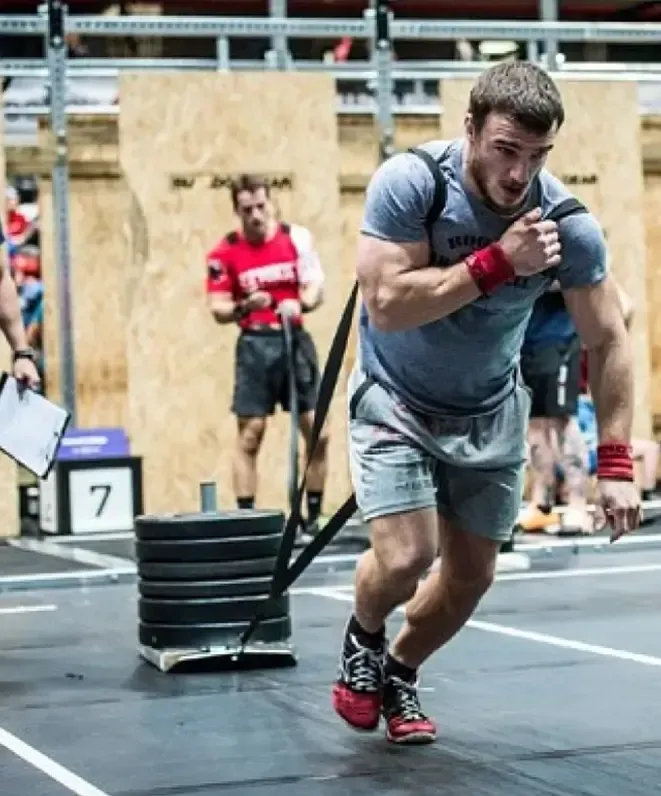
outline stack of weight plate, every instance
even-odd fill
[[[136,519],[136,549],[139,595],[139,640],[141,645],[154,649],[200,649],[223,647],[235,648],[240,637],[251,621],[265,606],[284,529],[284,516],[280,512],[240,510],[223,512],[152,516],[143,516]],[[275,643],[287,642],[291,634],[289,595],[285,594],[270,603],[267,613],[250,642]]]

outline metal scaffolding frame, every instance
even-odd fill
[[[69,177],[66,98],[66,10],[60,0],[48,0],[46,47],[50,80],[50,113],[51,127],[55,148],[55,156],[52,173],[53,207],[58,305],[58,316],[60,351],[60,374],[63,406],[71,413],[71,424],[75,428],[77,424],[76,403],[75,352],[73,334],[71,289],[71,274],[69,204]]]
[[[446,70],[439,69],[438,63],[416,66],[393,65],[393,42],[403,40],[453,41],[461,38],[524,41],[532,53],[543,41],[553,69],[559,42],[591,42],[647,44],[661,42],[661,23],[557,23],[554,0],[540,0],[540,11],[545,20],[538,22],[461,20],[457,21],[395,20],[387,0],[373,0],[363,19],[295,19],[286,17],[286,0],[270,0],[271,17],[257,18],[221,17],[176,17],[142,16],[111,17],[68,15],[64,0],[48,0],[37,15],[0,16],[0,35],[43,36],[47,55],[45,61],[0,62],[0,72],[9,75],[36,75],[45,77],[50,91],[48,108],[55,145],[55,160],[52,173],[55,250],[58,291],[62,397],[76,427],[75,357],[72,320],[69,231],[69,186],[66,75],[106,76],[125,68],[235,68],[318,69],[334,74],[338,80],[367,80],[374,83],[373,111],[377,116],[380,132],[379,156],[382,160],[393,154],[393,88],[395,79],[439,79],[441,73],[469,74],[480,71],[487,64],[451,62]],[[216,61],[177,61],[132,59],[124,61],[89,60],[67,63],[65,34],[110,37],[175,37],[216,39]],[[346,37],[370,41],[371,61],[355,65],[332,65],[290,61],[288,42],[292,39],[340,39]],[[268,62],[231,62],[229,58],[229,38],[269,38],[273,44]],[[640,66],[639,74],[644,77],[650,71]]]
[[[91,36],[111,36],[211,38],[219,37],[266,38],[341,38],[345,36],[368,40],[375,34],[369,19],[308,19],[257,17],[132,16],[110,17],[75,15],[66,18],[66,31]],[[626,43],[647,44],[661,42],[661,23],[582,22],[451,20],[393,20],[389,30],[392,41],[409,40],[451,41],[459,38],[530,41]],[[47,35],[48,20],[40,15],[0,16],[0,34],[21,35]]]

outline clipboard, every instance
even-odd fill
[[[19,388],[17,380],[6,372],[0,372],[0,450],[40,479],[45,479],[50,473],[71,417],[70,413],[29,388]]]

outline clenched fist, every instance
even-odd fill
[[[500,244],[514,271],[520,276],[531,276],[552,267],[559,265],[561,261],[561,245],[559,239],[557,225],[554,221],[542,220],[542,213],[540,208],[536,208],[523,216],[510,226],[500,240]]]

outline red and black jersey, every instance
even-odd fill
[[[318,283],[324,279],[321,264],[310,232],[305,228],[297,225],[280,223],[275,234],[269,239],[257,244],[250,242],[238,230],[225,236],[207,255],[207,279],[206,288],[208,293],[228,293],[236,301],[240,301],[256,290],[268,292],[276,304],[286,299],[299,299],[299,288],[313,282]],[[274,308],[254,310],[240,320],[240,324],[243,328],[280,323]],[[301,323],[301,317],[292,319],[294,323]]]

